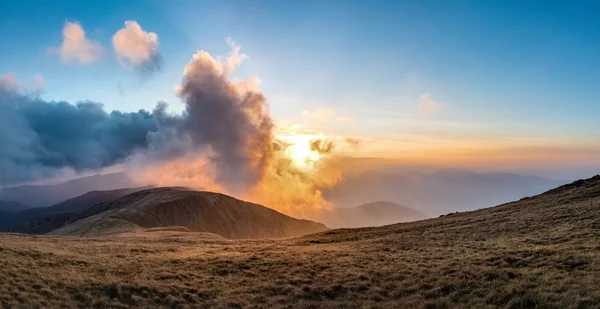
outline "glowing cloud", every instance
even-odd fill
[[[135,68],[143,72],[148,73],[154,72],[160,68],[160,58],[158,36],[156,33],[144,31],[136,21],[126,21],[125,26],[114,34],[112,41],[116,56],[122,65]]]
[[[358,122],[359,121],[355,118],[350,116],[342,116],[344,115],[336,117],[335,121],[338,123],[345,124],[354,124]]]
[[[13,73],[8,73],[3,76],[0,77],[0,90],[9,91],[16,91],[19,87],[19,86]]]
[[[430,94],[428,93],[424,93],[419,97],[418,102],[418,107],[419,111],[422,116],[429,116],[436,112],[439,108],[439,106],[438,102],[432,99]]]
[[[302,112],[302,116],[311,120],[313,120],[319,122],[325,122],[331,120],[334,116],[336,111],[332,108],[326,107],[320,107],[315,110],[306,110]]]
[[[342,175],[335,151],[334,139],[305,129],[301,135],[298,131],[290,131],[285,138],[277,135],[258,76],[239,81],[232,81],[229,75],[247,58],[233,41],[227,40],[233,51],[226,59],[215,58],[205,51],[197,51],[185,67],[177,93],[185,105],[184,112],[177,114],[168,113],[166,103],[159,102],[152,112],[141,110],[135,113],[105,112],[101,104],[92,102],[81,102],[75,105],[64,102],[50,102],[11,90],[0,91],[0,144],[10,146],[5,149],[0,146],[0,168],[5,172],[0,175],[0,186],[54,176],[64,169],[80,172],[120,166],[142,184],[169,185],[182,185],[194,188],[221,192],[259,203],[296,216],[306,216],[316,209],[328,207],[329,203],[322,197],[321,190],[335,184]],[[11,85],[15,79],[9,76],[2,79],[2,84]],[[322,110],[317,117],[332,118],[327,110]]]
[[[343,124],[355,124],[358,120],[354,117],[346,115],[338,115],[335,109],[328,107],[320,107],[314,110],[306,110],[302,111],[301,116],[303,122],[312,124],[317,125],[322,125],[330,123]]]
[[[84,65],[92,63],[98,60],[102,56],[103,50],[102,46],[97,42],[87,39],[85,32],[82,27],[78,22],[71,22],[67,21],[63,28],[63,42],[59,49],[59,53],[63,62],[68,62],[73,61]]]

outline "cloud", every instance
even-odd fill
[[[120,81],[119,83],[118,81],[117,85],[117,89],[120,95],[123,96],[125,95],[125,92],[123,87]]]
[[[321,154],[327,154],[331,153],[335,145],[334,145],[333,141],[329,140],[321,139],[315,139],[310,141],[310,149],[311,151],[315,151]]]
[[[34,88],[38,91],[43,91],[45,88],[45,80],[42,74],[38,73],[35,73],[33,77]]]
[[[14,74],[10,73],[8,73],[3,76],[0,77],[0,91],[4,90],[5,91],[14,91],[18,90],[20,86],[19,85]]]
[[[218,59],[219,63],[223,62],[222,66],[223,70],[226,75],[234,71],[244,60],[249,57],[245,54],[241,53],[241,46],[237,44],[230,38],[225,38],[226,42],[232,50],[230,54],[224,62],[222,59]]]
[[[357,119],[351,116],[343,115],[338,115],[335,109],[328,107],[320,107],[314,110],[306,110],[302,111],[301,116],[304,120],[316,124],[323,124],[331,122],[342,124],[353,124],[357,122]]]
[[[55,176],[65,171],[82,172],[118,166],[127,171],[137,180],[145,184],[174,185],[181,184],[196,188],[215,190],[255,202],[263,203],[290,214],[302,215],[304,209],[313,209],[330,205],[322,197],[321,188],[333,186],[342,176],[342,166],[336,166],[334,140],[313,135],[284,141],[277,138],[266,98],[259,87],[259,79],[255,77],[240,81],[231,80],[229,74],[247,58],[233,41],[229,40],[232,51],[227,59],[214,58],[204,50],[197,51],[185,67],[177,92],[185,107],[182,113],[168,113],[167,103],[159,102],[151,112],[143,110],[131,113],[113,112],[107,113],[101,104],[94,102],[81,102],[74,105],[64,102],[46,101],[11,90],[0,90],[0,146],[0,187]],[[308,152],[316,158],[309,164],[294,164]],[[321,110],[319,117],[328,117],[328,110]]]
[[[215,60],[211,55],[204,51],[198,51],[186,66],[179,91],[179,95],[186,105],[185,115],[181,120],[181,132],[189,137],[194,147],[209,146],[212,153],[209,158],[217,168],[216,182],[226,184],[235,190],[247,189],[261,179],[272,150],[273,123],[268,113],[268,106],[265,98],[261,91],[256,91],[256,79],[238,82],[233,82],[228,79],[228,74],[238,66],[244,58],[239,52],[239,47],[229,40],[233,50],[230,58],[223,62]]]
[[[423,116],[429,116],[435,113],[439,108],[439,103],[431,98],[431,95],[428,93],[424,93],[419,97],[418,101],[418,105],[419,113]]]
[[[116,56],[122,65],[135,68],[141,72],[149,74],[154,72],[160,69],[161,61],[161,57],[159,47],[158,34],[144,31],[138,23],[130,20],[125,22],[125,26],[113,35],[112,42]]]
[[[39,95],[43,91],[45,87],[45,83],[43,75],[39,73],[35,73],[33,76],[33,89],[28,89],[24,87],[19,83],[17,79],[13,73],[7,73],[0,77],[0,91],[5,92],[14,92],[25,91],[30,93]]]
[[[345,137],[344,138],[344,142],[353,149],[355,150],[361,147],[362,142],[359,138]]]
[[[63,30],[63,42],[59,49],[59,53],[63,62],[68,62],[73,61],[85,65],[90,64],[100,59],[103,53],[103,48],[98,42],[87,39],[85,32],[82,27],[78,22],[72,22],[66,21]]]
[[[169,114],[165,103],[159,102],[152,112],[141,110],[135,113],[105,112],[102,104],[88,101],[73,105],[66,102],[50,102],[18,92],[13,75],[3,77],[0,95],[0,142],[3,146],[0,155],[0,186],[23,182],[56,175],[61,169],[68,168],[77,171],[107,167],[121,162],[142,163],[153,165],[180,159],[191,154],[203,158],[215,168],[214,183],[226,186],[232,192],[248,190],[262,179],[266,168],[273,153],[273,125],[266,100],[258,86],[259,81],[256,77],[245,81],[230,81],[228,74],[238,66],[245,57],[239,53],[239,46],[229,40],[232,50],[231,58],[220,62],[204,51],[198,51],[185,68],[178,94],[186,106],[182,114]]]
[[[318,122],[326,122],[332,119],[336,113],[334,109],[333,108],[325,107],[320,107],[315,110],[307,110],[303,111],[301,115],[305,118],[309,120],[312,120]]]
[[[12,184],[50,177],[58,174],[65,168],[82,171],[110,166],[124,160],[137,149],[148,147],[148,133],[158,130],[159,124],[154,114],[142,110],[132,113],[123,113],[116,111],[109,113],[105,112],[101,104],[93,102],[81,102],[74,105],[61,101],[47,101],[19,93],[13,89],[0,88],[0,152],[0,187]]]
[[[355,118],[354,117],[341,115],[341,116],[336,117],[335,122],[343,124],[354,124],[358,122],[359,121]]]

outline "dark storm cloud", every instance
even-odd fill
[[[62,168],[71,168],[77,171],[102,168],[122,161],[137,149],[148,147],[148,133],[157,131],[159,125],[153,114],[143,110],[132,113],[113,112],[107,113],[101,104],[89,101],[73,105],[66,102],[48,102],[41,99],[21,94],[9,89],[1,88],[0,96],[0,186],[33,180],[54,175]]]

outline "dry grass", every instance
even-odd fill
[[[600,308],[600,178],[586,183],[515,203],[469,213],[455,214],[436,219],[377,228],[335,230],[292,240],[235,241],[220,239],[212,235],[173,231],[131,234],[108,238],[75,238],[6,234],[0,237],[0,306],[4,308],[35,307],[126,308],[130,307],[205,308],[528,308]]]

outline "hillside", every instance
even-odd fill
[[[102,191],[136,187],[136,186],[126,173],[113,173],[111,174],[101,174],[85,177],[77,178],[63,183],[50,185],[27,185],[4,188],[0,189],[0,199],[15,201],[25,205],[30,208],[39,207],[47,207],[81,195],[91,191]]]
[[[180,233],[166,239],[139,236],[90,238],[37,236],[6,234],[0,236],[0,307],[81,307],[158,308],[167,307],[190,308],[576,308],[600,308],[600,175],[532,197],[491,208],[462,213],[455,213],[432,219],[373,228],[332,230],[295,239],[242,241],[210,239],[195,233]]]
[[[26,207],[16,202],[15,202],[0,200],[0,231],[2,231],[4,227],[8,226],[12,221],[11,219],[14,213],[17,212],[21,211],[26,208]]]
[[[17,202],[10,201],[0,200],[0,210],[1,212],[10,213],[21,211],[27,208],[27,207]]]
[[[172,187],[150,189],[131,194],[113,202],[110,210],[101,212],[52,232],[51,235],[63,235],[86,236],[104,235],[150,228],[173,226],[181,226],[195,232],[207,232],[217,234],[227,238],[275,238],[299,236],[322,231],[327,229],[324,225],[306,220],[301,220],[289,217],[269,208],[259,205],[242,201],[219,193],[205,192]]]
[[[321,222],[331,228],[347,228],[366,227],[387,225],[397,223],[421,220],[426,218],[426,216],[413,209],[393,203],[380,201],[347,208],[336,208],[329,210],[325,210],[314,217],[315,221]]]
[[[0,219],[0,231],[16,231],[26,233],[38,233],[33,227],[37,227],[43,224],[48,224],[56,220],[52,219],[59,216],[62,220],[61,224],[65,223],[63,212],[70,212],[82,210],[97,204],[111,201],[126,195],[149,187],[142,187],[140,188],[130,188],[114,190],[100,191],[92,191],[77,197],[72,198],[52,206],[33,208],[18,212],[9,214]]]

